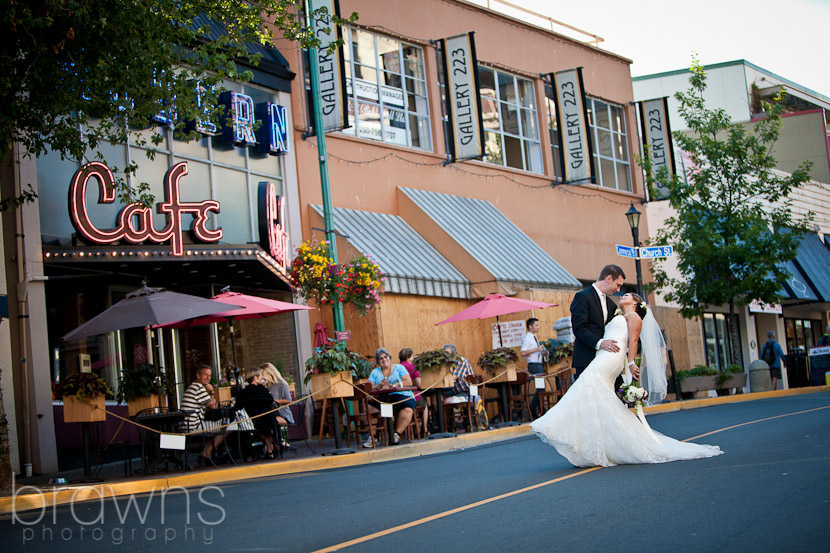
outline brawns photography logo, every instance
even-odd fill
[[[110,486],[75,488],[68,502],[57,502],[56,488],[43,489],[29,485],[17,487],[13,476],[12,524],[21,526],[21,544],[79,541],[103,542],[114,544],[145,542],[149,545],[160,544],[170,545],[192,543],[212,545],[214,541],[214,528],[225,521],[226,511],[217,501],[225,496],[223,490],[215,486],[205,486],[198,488],[170,487],[145,493],[116,496]],[[32,496],[39,496],[39,507],[30,510]],[[25,502],[19,499],[26,496]]]

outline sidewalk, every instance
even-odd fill
[[[134,494],[155,493],[174,487],[185,487],[213,485],[234,481],[331,469],[389,461],[462,449],[531,435],[530,425],[526,424],[470,433],[462,433],[450,438],[429,439],[388,447],[365,449],[354,447],[355,453],[339,455],[326,455],[334,450],[334,439],[325,439],[319,447],[316,439],[309,440],[313,452],[301,441],[291,443],[297,451],[286,451],[282,460],[229,465],[186,472],[177,471],[160,475],[144,476],[140,474],[124,479],[122,462],[105,464],[97,476],[101,481],[84,483],[82,469],[15,480],[17,495],[8,490],[3,490],[0,496],[0,513],[18,512],[50,506]],[[644,409],[648,415],[729,403],[830,391],[830,386],[822,386],[725,396],[668,403]],[[53,485],[54,478],[66,478],[67,484]]]

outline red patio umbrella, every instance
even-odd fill
[[[501,294],[490,294],[480,301],[473,305],[440,322],[436,323],[436,325],[465,320],[476,319],[484,319],[495,317],[498,323],[498,316],[534,309],[540,309],[559,305],[505,296]],[[502,342],[500,326],[497,326],[499,333],[500,346]]]
[[[310,307],[231,291],[226,291],[211,298],[213,300],[226,302],[242,307],[238,309],[216,313],[206,316],[177,321],[159,326],[166,328],[186,328],[190,326],[201,325],[219,322],[229,322],[234,368],[237,367],[234,330],[232,320],[264,318],[285,312],[314,309]]]

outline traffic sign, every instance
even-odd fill
[[[637,247],[633,247],[620,245],[616,245],[616,252],[618,256],[628,257],[635,259],[638,257]]]
[[[640,248],[640,257],[644,259],[649,259],[665,257],[669,257],[673,256],[673,246],[656,246],[654,247],[644,247]]]

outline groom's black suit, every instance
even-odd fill
[[[597,352],[596,345],[603,337],[605,326],[613,318],[617,305],[606,295],[605,299],[607,308],[607,318],[603,321],[603,314],[599,296],[593,286],[589,286],[575,295],[570,307],[572,327],[575,337],[573,366],[576,370],[577,378],[594,358]]]

